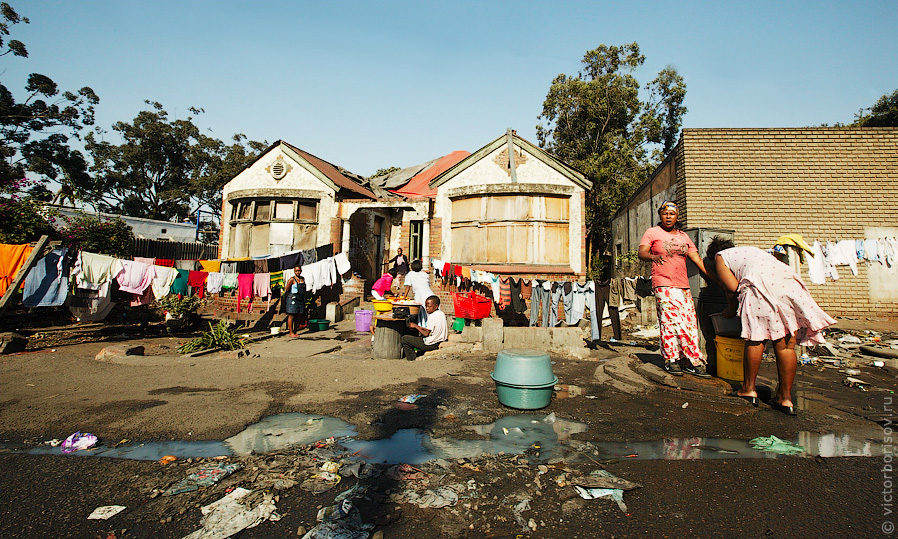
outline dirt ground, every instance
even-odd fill
[[[243,531],[240,538],[298,537],[316,525],[316,514],[349,488],[366,489],[354,502],[363,520],[386,538],[577,537],[889,537],[892,533],[885,457],[802,457],[672,460],[604,457],[594,449],[606,441],[627,443],[704,438],[747,440],[764,435],[794,440],[800,433],[831,433],[878,444],[886,440],[894,415],[890,406],[898,381],[894,369],[870,367],[866,358],[851,360],[865,387],[846,387],[845,365],[802,364],[796,383],[799,417],[788,417],[763,404],[758,409],[728,395],[729,384],[684,377],[680,389],[658,385],[650,391],[626,393],[601,382],[596,372],[617,358],[657,364],[653,343],[641,340],[634,346],[603,342],[585,360],[553,354],[553,371],[570,391],[559,391],[548,407],[533,413],[586,423],[588,430],[570,436],[564,457],[545,460],[536,448],[527,453],[477,456],[426,463],[405,476],[384,466],[369,466],[369,475],[343,477],[338,485],[317,494],[301,487],[324,461],[353,460],[338,444],[295,447],[275,454],[228,458],[244,468],[211,487],[172,496],[159,494],[200,466],[220,461],[184,458],[166,466],[154,461],[25,454],[24,450],[78,431],[95,433],[106,445],[164,440],[223,440],[265,417],[287,411],[335,416],[357,427],[359,439],[384,439],[405,428],[420,429],[434,439],[475,439],[479,436],[466,428],[522,413],[499,404],[490,375],[496,357],[455,341],[415,362],[370,359],[370,338],[355,333],[351,319],[327,331],[295,339],[282,335],[249,344],[247,357],[225,352],[186,358],[174,352],[186,339],[138,325],[101,325],[78,332],[40,331],[27,352],[0,357],[0,480],[0,533],[4,537],[183,537],[200,527],[200,508],[239,486],[273,498],[280,518]],[[577,495],[572,482],[602,468],[641,487],[625,492],[626,512],[610,499],[584,500]],[[395,497],[406,490],[452,488],[461,491],[457,505],[426,509]],[[839,325],[857,335],[873,327],[887,339],[896,337],[894,323],[858,320]],[[95,360],[102,347],[145,346],[145,355],[121,355]],[[124,505],[127,509],[108,520],[87,520],[93,508],[107,505]],[[769,389],[777,378],[773,362],[764,362],[760,379]],[[426,394],[414,407],[396,405],[399,397]],[[267,478],[291,479],[295,485],[267,482]],[[525,499],[529,508],[513,512]]]

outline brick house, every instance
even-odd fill
[[[657,223],[657,207],[666,199],[675,200],[680,208],[680,220],[686,229],[721,229],[733,231],[736,244],[770,248],[782,234],[798,233],[808,242],[898,237],[898,128],[851,128],[817,127],[809,128],[717,129],[684,129],[680,141],[633,197],[614,214],[612,225],[612,249],[616,267],[620,267],[628,254],[637,250],[643,231]],[[833,316],[863,316],[898,317],[898,268],[876,263],[860,263],[857,277],[844,270],[839,280],[819,285],[810,284],[806,265],[802,265],[802,276],[817,302]]]
[[[412,259],[420,258],[428,270],[434,258],[496,273],[564,280],[582,280],[586,273],[585,232],[585,193],[591,184],[583,175],[510,131],[472,154],[460,151],[382,178],[366,179],[279,140],[223,187],[220,252],[222,258],[271,255],[333,243],[334,251],[347,253],[354,272],[363,283],[349,283],[339,301],[349,294],[360,297],[381,274],[386,261],[401,247]],[[446,303],[446,311],[452,312],[451,293],[433,286]]]

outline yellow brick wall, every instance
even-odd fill
[[[766,129],[684,129],[680,144],[676,149],[678,192],[682,219],[689,228],[702,227],[734,229],[737,244],[770,248],[781,234],[799,233],[809,242],[864,238],[868,227],[898,227],[898,128],[770,128]],[[857,277],[850,274],[847,266],[839,267],[840,280],[822,285],[811,285],[803,265],[803,276],[816,300],[832,315],[898,317],[898,301],[872,300],[865,265],[862,261]]]

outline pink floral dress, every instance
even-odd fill
[[[824,343],[823,330],[837,321],[824,312],[814,300],[799,276],[787,265],[781,262],[769,253],[755,247],[736,247],[719,252],[720,256],[738,280],[739,314],[742,324],[741,337],[749,341],[777,340],[790,334],[795,335],[798,344],[807,346]]]

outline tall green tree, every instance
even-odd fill
[[[205,204],[215,213],[221,208],[221,187],[241,170],[265,147],[264,143],[249,141],[242,135],[236,135],[230,145],[201,133],[192,116],[182,119],[171,119],[161,103],[146,101],[150,109],[139,112],[132,122],[117,122],[111,128],[123,141],[119,144],[102,139],[105,133],[88,133],[86,147],[93,159],[91,170],[93,177],[87,183],[78,185],[79,190],[92,196],[98,209],[117,212],[132,216],[163,220],[183,220]],[[191,107],[189,112],[198,116],[204,110]]]
[[[87,164],[82,154],[68,146],[69,137],[78,139],[80,131],[94,123],[94,107],[100,100],[91,88],[85,86],[76,92],[60,91],[56,83],[46,75],[31,73],[25,83],[20,101],[6,85],[6,81],[0,83],[0,171],[0,192],[10,193],[16,189],[13,185],[22,180],[27,172],[36,173],[42,181],[50,179],[66,184],[72,181],[84,181],[87,173]],[[7,2],[1,2],[0,7],[0,57],[28,57],[27,47],[21,41],[9,38],[13,25],[30,23],[28,18],[20,16]]]
[[[868,108],[861,109],[852,125],[862,127],[898,127],[898,88],[889,95],[883,95],[875,104]]]
[[[587,195],[586,219],[588,247],[594,256],[603,252],[610,238],[610,218],[620,205],[627,200],[655,166],[676,144],[686,109],[683,105],[687,89],[684,80],[672,66],[661,70],[653,80],[642,86],[634,74],[645,60],[636,42],[619,46],[601,45],[585,54],[582,60],[583,69],[574,76],[559,74],[552,82],[538,119],[537,134],[540,146],[587,175],[594,185]]]

